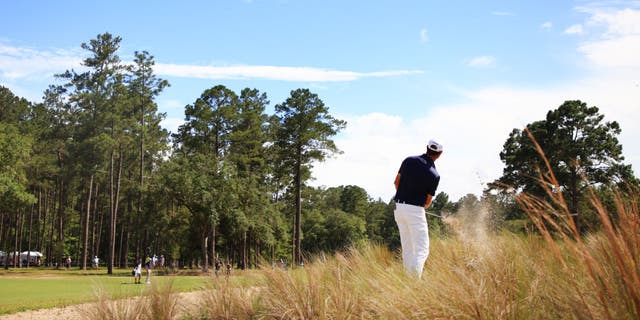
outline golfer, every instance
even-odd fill
[[[442,153],[443,146],[431,139],[427,144],[426,153],[418,156],[410,156],[403,161],[397,174],[394,183],[396,190],[396,194],[394,198],[396,205],[394,216],[399,229],[402,251],[402,257],[405,271],[421,279],[424,264],[429,254],[429,243],[428,228],[425,211],[430,205],[437,189],[440,180],[440,176],[435,167],[434,161],[438,159]]]

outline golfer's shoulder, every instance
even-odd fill
[[[421,162],[421,156],[419,155],[411,155],[413,156],[409,156],[404,159],[403,162]]]

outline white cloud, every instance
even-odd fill
[[[168,76],[209,79],[261,79],[287,81],[326,82],[354,81],[360,79],[370,77],[383,77],[409,75],[422,73],[422,71],[416,70],[395,70],[360,73],[362,72],[330,70],[326,69],[307,67],[267,66],[250,66],[246,65],[230,66],[208,66],[167,64],[157,63],[155,69],[156,73],[160,75]]]
[[[575,24],[573,25],[572,25],[566,29],[565,29],[564,33],[566,34],[575,35],[582,35],[584,32],[583,26],[580,24]]]
[[[578,49],[587,59],[591,64],[592,67],[601,68],[609,68],[613,67],[624,68],[636,68],[640,67],[640,10],[625,9],[619,10],[606,9],[598,10],[592,9],[588,11],[592,15],[588,20],[587,25],[594,28],[603,27],[605,31],[599,37],[586,42],[580,45]]]
[[[435,163],[442,177],[439,191],[448,193],[453,201],[468,193],[481,194],[485,184],[501,176],[503,165],[499,158],[499,153],[511,130],[544,118],[547,111],[557,108],[566,100],[581,100],[591,106],[596,106],[605,117],[604,121],[617,121],[623,129],[619,137],[626,163],[632,164],[636,175],[640,173],[640,115],[640,57],[640,41],[635,22],[636,12],[625,10],[619,12],[592,12],[590,19],[604,26],[606,31],[601,37],[579,45],[576,49],[586,57],[588,70],[584,77],[563,85],[543,86],[537,88],[489,87],[464,93],[465,103],[435,106],[408,121],[391,114],[375,114],[347,117],[348,125],[345,132],[335,141],[344,154],[320,164],[314,169],[315,185],[335,186],[352,184],[363,187],[371,196],[388,201],[394,194],[393,180],[403,157],[422,153],[427,140],[436,137],[444,146],[444,155]],[[490,59],[477,59],[485,62]]]
[[[424,72],[420,70],[393,70],[366,72],[343,71],[309,67],[265,66],[237,65],[233,66],[181,65],[175,64],[155,63],[155,73],[162,76],[169,76],[206,79],[261,79],[287,81],[320,82],[329,82],[352,81],[372,77],[386,77],[419,74]],[[61,73],[68,69],[76,69],[81,68],[82,52],[63,50],[50,50],[40,51],[28,48],[8,46],[0,43],[0,79],[37,78],[42,79],[43,75],[49,77],[56,73]]]
[[[346,118],[348,125],[345,131],[336,142],[343,154],[316,166],[314,174],[318,179],[314,185],[334,186],[351,184],[361,186],[375,198],[380,197],[386,201],[393,196],[393,180],[401,162],[407,156],[424,153],[426,142],[433,137],[445,146],[443,155],[436,163],[442,178],[439,190],[447,193],[455,200],[468,193],[479,194],[484,188],[483,184],[492,181],[500,175],[502,167],[498,155],[510,131],[516,127],[521,127],[532,120],[544,117],[547,107],[560,105],[559,97],[550,97],[538,91],[520,91],[508,88],[488,88],[488,89],[467,93],[468,102],[463,104],[438,106],[410,121],[406,121],[397,116],[378,113]]]
[[[173,133],[177,132],[178,127],[184,123],[184,119],[180,118],[165,118],[160,124],[162,127]]]
[[[490,67],[495,65],[495,58],[491,56],[479,56],[477,57],[472,58],[468,61],[467,65],[473,67]]]
[[[543,23],[539,26],[543,29],[546,30],[550,30],[553,26],[552,22],[548,21]]]
[[[589,24],[597,26],[602,25],[606,27],[607,31],[604,36],[615,36],[636,35],[640,35],[640,11],[627,8],[628,9],[618,10],[593,11],[593,16],[588,21]]]
[[[364,188],[373,197],[387,201],[394,195],[393,180],[401,162],[407,156],[423,153],[427,140],[433,137],[444,145],[444,153],[436,163],[442,178],[439,190],[448,194],[453,201],[468,193],[480,195],[486,183],[491,182],[501,176],[503,165],[499,158],[499,153],[511,130],[544,118],[547,111],[558,107],[567,100],[579,99],[591,106],[598,106],[606,121],[618,121],[623,133],[619,136],[627,163],[632,163],[636,173],[640,172],[640,144],[637,140],[640,130],[636,124],[640,122],[640,112],[636,102],[640,100],[640,89],[618,76],[603,78],[594,75],[592,79],[557,87],[530,89],[507,87],[492,87],[466,93],[467,103],[437,106],[409,121],[395,115],[378,113],[339,118],[347,120],[348,124],[344,132],[335,140],[337,145],[344,153],[316,166],[313,172],[317,180],[312,184],[319,186],[357,185]]]
[[[422,28],[420,31],[420,38],[421,42],[427,42],[429,40],[428,31],[426,28]]]
[[[50,77],[57,73],[61,73],[68,69],[77,69],[81,67],[82,59],[76,51],[66,50],[47,50],[41,51],[24,47],[12,47],[0,42],[0,78],[11,80],[21,78],[42,78],[43,75]]]
[[[595,41],[582,44],[578,49],[595,67],[640,67],[640,35],[626,36],[618,38],[599,41]]]

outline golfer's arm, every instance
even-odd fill
[[[424,207],[426,209],[431,205],[432,199],[432,195],[428,194],[427,193],[427,197]]]
[[[397,190],[399,185],[400,179],[400,173],[397,173],[396,177],[394,181],[395,189]]]

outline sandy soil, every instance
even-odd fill
[[[82,310],[87,310],[95,305],[95,302],[69,306],[46,309],[32,310],[6,315],[0,315],[0,320],[25,320],[29,319],[38,320],[55,320],[59,319],[70,320],[80,320],[84,319],[85,312]],[[202,291],[195,291],[193,292],[188,292],[178,293],[178,319],[182,315],[186,315],[194,311],[200,298]]]

